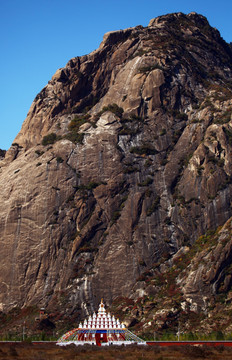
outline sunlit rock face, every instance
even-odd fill
[[[137,279],[156,263],[171,258],[184,245],[191,246],[200,235],[225,223],[231,215],[231,184],[232,166],[231,162],[232,122],[231,48],[225,43],[216,29],[211,28],[203,16],[192,13],[186,15],[179,13],[154,18],[146,28],[141,26],[106,34],[99,49],[88,55],[71,59],[63,69],[59,69],[41,92],[36,96],[22,127],[13,144],[1,162],[0,177],[1,190],[0,213],[0,301],[2,310],[33,304],[50,307],[55,304],[70,312],[91,313],[102,296],[108,305],[118,296],[135,297],[144,295],[143,285]]]

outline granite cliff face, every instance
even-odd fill
[[[148,27],[138,27],[107,33],[98,49],[88,55],[71,59],[65,67],[57,71],[48,84],[36,97],[17,137],[1,162],[0,247],[1,270],[0,275],[0,301],[2,310],[34,304],[59,309],[78,316],[93,310],[102,296],[108,305],[119,296],[135,299],[146,296],[155,296],[158,288],[156,284],[146,286],[140,277],[150,271],[154,280],[158,274],[151,269],[158,266],[169,269],[176,255],[192,247],[200,236],[221,226],[232,216],[232,164],[231,155],[232,133],[232,49],[209,24],[203,16],[193,13],[186,15],[178,13],[159,17],[150,21]],[[193,280],[190,275],[182,285],[186,298],[199,304],[199,285],[192,292],[188,290]],[[216,280],[223,270],[223,262],[217,266],[217,277],[208,274],[211,285],[205,290],[209,299],[217,291]],[[222,245],[221,252],[227,252],[227,248]],[[228,256],[226,266],[231,262]]]

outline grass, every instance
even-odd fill
[[[206,346],[202,347],[198,347],[189,345],[176,346],[162,346],[158,345],[150,346],[137,346],[139,345],[99,347],[90,345],[78,346],[71,344],[64,347],[58,346],[54,343],[32,343],[24,341],[26,342],[12,344],[6,343],[1,344],[1,353],[4,359],[9,360],[13,359],[24,360],[38,359],[49,360],[67,360],[71,359],[90,360],[120,360],[124,359],[129,360],[171,360],[201,359],[206,358],[214,360],[231,358],[232,353],[231,349],[223,346],[213,347]]]

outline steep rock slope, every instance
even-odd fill
[[[210,27],[206,19],[202,15],[177,13],[153,19],[146,28],[138,27],[106,34],[99,49],[88,55],[71,59],[65,67],[58,70],[48,84],[36,97],[21,130],[1,163],[0,183],[1,187],[0,218],[1,245],[0,300],[2,310],[33,304],[51,307],[55,305],[70,313],[82,314],[92,310],[102,296],[109,305],[118,295],[135,298],[155,292],[155,285],[145,289],[139,277],[159,262],[172,259],[175,253],[193,244],[199,236],[224,224],[232,216],[231,205],[232,82],[232,54],[230,46],[224,42],[217,30]]]
[[[192,247],[184,246],[171,258],[159,261],[137,279],[144,290],[145,295],[139,298],[119,297],[113,300],[112,311],[123,319],[125,323],[133,328],[144,336],[153,337],[155,332],[157,337],[163,336],[167,333],[174,337],[178,332],[184,340],[202,339],[221,339],[225,338],[231,339],[232,328],[231,319],[232,304],[231,279],[231,251],[232,219],[230,218],[223,227],[219,227],[216,231],[210,230],[205,234],[199,237]]]

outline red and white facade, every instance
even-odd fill
[[[119,319],[116,320],[114,316],[111,316],[111,314],[106,312],[105,307],[102,299],[97,313],[93,313],[93,315],[88,317],[84,322],[79,324],[79,327],[70,331],[62,336],[58,341],[58,345],[66,345],[70,343],[75,343],[76,345],[87,344],[99,345],[99,346],[103,345],[118,344],[116,345],[136,343],[142,344],[146,344],[143,340],[139,338],[126,329],[124,324],[120,323]]]

